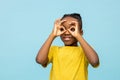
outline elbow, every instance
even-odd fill
[[[36,61],[37,63],[42,65],[42,66],[46,65],[47,61],[47,59],[44,59],[36,57]]]
[[[36,57],[36,61],[39,65],[40,64],[42,63],[41,59],[40,59]]]
[[[44,60],[40,58],[36,57],[36,62],[40,64],[43,64],[44,62]]]
[[[99,65],[100,64],[99,60],[95,60],[91,62],[92,67],[97,68]]]

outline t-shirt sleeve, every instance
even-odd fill
[[[55,52],[56,54],[57,46],[51,46],[48,54],[48,64],[53,62],[54,54]]]

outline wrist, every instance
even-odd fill
[[[58,37],[52,33],[49,35],[49,36],[54,39],[54,38]]]
[[[82,37],[81,33],[80,35],[79,33],[76,37],[77,40],[81,39]]]

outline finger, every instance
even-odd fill
[[[71,21],[71,23],[79,23],[76,21]]]
[[[61,20],[60,25],[61,25],[65,22],[67,21],[65,20]]]
[[[75,26],[77,26],[78,22],[76,21],[72,21],[68,24]]]
[[[62,23],[66,21],[68,20],[61,20],[61,24]]]
[[[62,34],[66,32],[67,31],[65,30],[60,33]]]
[[[60,19],[56,19],[58,20],[54,21],[58,24],[60,23]]]
[[[72,35],[73,32],[69,29],[67,31]]]
[[[57,19],[54,24],[54,27],[58,29],[59,29],[60,23],[60,19]]]
[[[71,26],[69,29],[69,31],[73,32],[77,29],[76,28],[75,26]]]
[[[57,19],[55,20],[57,21],[61,21],[61,19],[59,18]]]

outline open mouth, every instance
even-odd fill
[[[71,40],[72,36],[71,35],[67,35],[62,37],[64,41],[68,41]]]
[[[63,37],[63,39],[66,41],[68,41],[72,38],[68,37]]]

